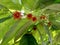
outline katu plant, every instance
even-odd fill
[[[14,0],[16,1],[12,0],[6,1],[10,3],[8,4],[7,5],[5,0],[3,1],[1,1],[2,6],[1,4],[0,7],[0,16],[1,14],[0,19],[0,21],[1,25],[0,23],[1,29],[0,29],[2,33],[2,30],[5,31],[4,33],[4,35],[2,34],[3,36],[0,37],[1,40],[2,38],[2,41],[0,45],[53,45],[53,40],[54,40],[51,35],[51,33],[54,32],[50,30],[54,29],[52,30],[60,30],[60,28],[59,25],[60,27],[59,22],[60,24],[59,19],[55,18],[60,16],[57,14],[55,16],[55,11],[60,12],[60,9],[59,11],[55,9],[50,8],[52,7],[50,6],[55,3],[59,3],[54,0],[29,0],[31,1],[27,0],[23,1],[25,0]],[[21,10],[22,10],[23,9],[25,11],[23,15],[22,17],[22,14]],[[3,26],[8,28],[6,29],[3,28],[2,24],[4,24],[5,22],[5,26]],[[57,7],[54,6],[52,6],[54,8],[58,7],[57,8],[59,7],[55,6]],[[14,41],[12,43],[9,41]],[[52,11],[53,12],[50,11],[51,9]],[[49,9],[48,11],[46,10]],[[2,15],[3,13],[3,17]],[[5,30],[7,30],[6,32]],[[47,36],[47,40],[46,38]],[[13,10],[15,11],[12,11]]]

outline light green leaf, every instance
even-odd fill
[[[9,19],[5,21],[2,23],[0,23],[0,39],[2,39],[6,33],[16,21],[12,18],[10,19]]]
[[[29,0],[31,1],[27,0],[21,0],[22,2],[22,4],[26,9],[33,10],[39,7],[39,1],[41,0]]]
[[[42,25],[38,24],[40,25],[37,25],[37,30],[39,34],[39,36],[41,40],[41,45],[46,45],[46,42],[45,44],[44,40],[43,36],[41,32],[45,33],[42,31],[43,29]]]
[[[49,44],[52,45],[52,39],[48,26],[44,24],[44,28],[47,34],[48,34],[48,39],[50,40],[47,40],[51,43]]]
[[[46,7],[54,3],[55,0],[40,0],[40,7],[41,9]]]
[[[9,9],[16,10],[21,10],[22,7],[23,6],[18,3],[19,2],[15,3],[11,1],[13,0],[2,0],[4,1],[0,0],[0,4],[1,4],[5,6]],[[15,0],[17,1],[19,0]]]
[[[19,19],[10,29],[5,35],[2,41],[1,45],[6,45],[6,43],[10,41],[14,36],[17,30],[15,29],[19,23]]]
[[[1,4],[0,5],[0,19],[4,17],[4,18],[7,17],[11,16],[12,14],[12,13],[8,8]]]
[[[48,9],[60,11],[60,3],[58,4],[57,2],[56,4],[52,4],[46,7]]]
[[[29,28],[33,23],[30,21],[28,21],[28,22],[24,24],[20,29],[19,27],[19,30],[16,35],[15,38],[15,43],[17,39],[18,40],[23,34],[24,36],[25,32],[26,34]]]
[[[17,20],[14,24],[10,29],[9,32],[8,30],[4,37],[2,42],[1,45],[6,45],[6,43],[8,43],[12,38],[13,40],[13,38],[17,33],[18,29],[23,25],[26,23],[25,22],[29,21],[26,19],[20,19],[22,20]]]
[[[41,9],[42,9],[54,3],[55,0],[29,0],[31,1],[27,0],[22,0],[22,3],[25,8],[28,9],[32,10],[40,8]]]

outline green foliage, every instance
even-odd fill
[[[20,1],[15,0],[13,0],[18,2],[14,3],[13,2],[12,0],[0,0],[0,4],[4,5],[5,6],[10,9],[19,10],[21,10],[22,7],[23,6],[18,3]]]
[[[11,18],[13,16],[11,16],[4,18],[0,19],[0,23],[1,23]]]
[[[0,45],[56,45],[54,44],[58,45],[60,42],[60,35],[59,37],[60,31],[59,32],[60,28],[60,0],[0,0],[0,40],[2,40],[2,42],[0,42],[1,44]],[[21,11],[22,10],[26,11],[22,14],[24,14],[21,19],[15,20],[17,19],[13,19],[14,17],[13,16],[13,12],[16,11]],[[30,20],[27,19],[27,15],[28,13],[32,13],[32,15],[37,17],[37,21],[35,22],[30,19]],[[46,19],[42,19],[44,20],[40,19],[40,17],[41,16],[44,15],[46,16]],[[36,25],[36,27],[38,29],[34,30],[33,29],[33,25]],[[51,25],[49,26],[48,27],[48,22],[51,22]],[[55,34],[54,32],[55,30]],[[58,42],[57,40],[58,38]],[[19,44],[16,44],[17,43]]]
[[[6,34],[4,37],[4,38],[1,45],[6,45],[6,43],[12,39],[14,37],[17,30],[15,30],[15,29],[17,25],[18,22],[19,24],[18,20],[11,28]]]
[[[18,38],[19,40],[19,36],[20,38],[22,34],[23,36],[26,32],[27,33],[28,30],[30,26],[32,26],[34,24],[30,21],[29,21],[23,25],[19,30],[16,35],[15,40],[15,42]]]
[[[26,34],[21,38],[20,43],[20,45],[38,45],[35,39],[32,35],[33,34]]]
[[[29,0],[31,1],[27,0],[22,0],[22,2],[23,6],[27,9],[30,9],[32,12],[32,10],[40,8],[40,9],[45,8],[45,7],[54,3],[54,0]]]
[[[27,9],[30,9],[31,11],[37,8],[38,6],[39,8],[39,3],[37,3],[41,0],[29,0],[31,1],[27,0],[22,0],[22,2],[23,6]]]

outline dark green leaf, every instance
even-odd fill
[[[11,16],[10,16],[0,19],[0,23],[1,23],[13,17]]]
[[[60,27],[57,25],[52,25],[51,30],[60,30]]]
[[[32,35],[33,34],[26,34],[21,38],[20,43],[20,45],[38,45],[35,39]]]

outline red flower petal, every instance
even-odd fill
[[[32,14],[27,14],[27,18],[30,19],[32,18]]]
[[[51,22],[48,22],[48,26],[51,26]]]
[[[15,11],[13,15],[14,19],[18,19],[22,17],[20,16],[22,16],[20,12],[16,11],[16,13]]]
[[[32,17],[32,21],[36,21],[38,19],[36,17]]]
[[[33,30],[37,30],[37,28],[35,24],[33,27]]]
[[[39,18],[42,19],[46,19],[46,16],[43,15]]]

